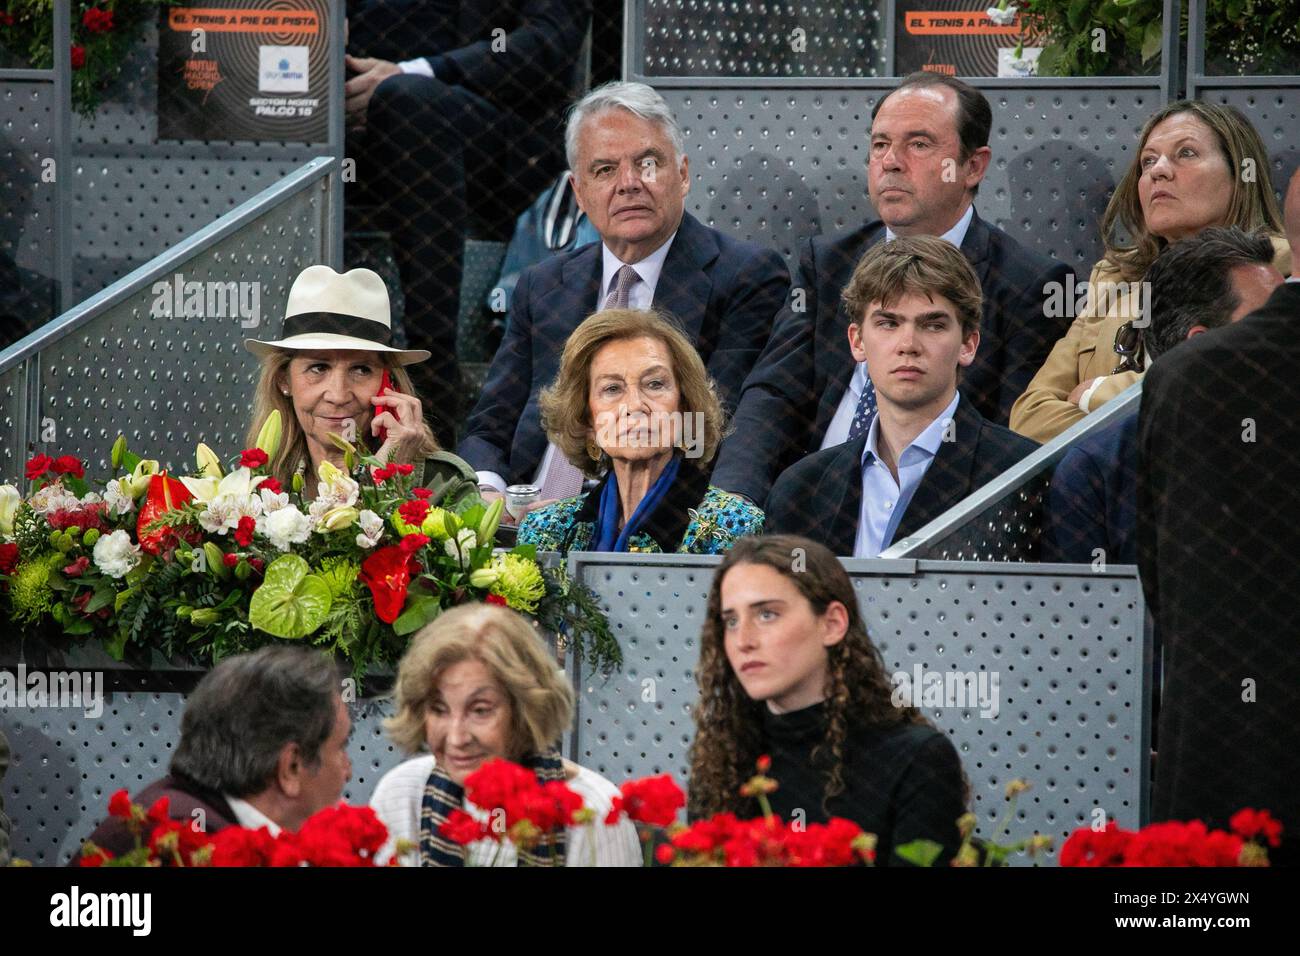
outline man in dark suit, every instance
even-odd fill
[[[987,420],[958,389],[959,370],[972,367],[980,344],[981,292],[977,276],[961,251],[935,236],[915,236],[872,247],[857,266],[844,293],[845,309],[853,318],[846,330],[852,360],[864,363],[877,392],[877,410],[854,418],[846,442],[814,453],[786,470],[777,480],[767,501],[765,530],[772,533],[800,533],[824,542],[840,556],[875,557],[894,541],[906,537],[1032,452],[1037,444]]]
[[[1138,429],[1138,561],[1147,602],[1164,647],[1165,673],[1152,806],[1153,819],[1198,819],[1222,827],[1243,806],[1269,810],[1284,824],[1284,843],[1274,862],[1297,863],[1300,826],[1300,692],[1300,645],[1300,498],[1295,491],[1300,460],[1300,288],[1294,277],[1276,289],[1264,306],[1240,321],[1196,338],[1157,361],[1145,377]],[[1287,231],[1293,250],[1300,242],[1300,176],[1291,180],[1286,206]]]
[[[561,351],[568,336],[588,314],[609,307],[654,308],[675,318],[701,354],[727,411],[733,410],[742,382],[760,352],[789,286],[789,273],[778,253],[710,229],[683,210],[690,177],[681,133],[663,97],[642,83],[611,83],[588,94],[571,112],[566,138],[571,180],[579,203],[603,241],[540,263],[523,272],[514,293],[506,330],[458,453],[478,471],[487,495],[502,492],[507,484],[535,482],[543,486],[542,501],[569,496],[581,490],[581,475],[549,445],[540,417],[538,394],[557,375]]]
[[[410,370],[441,442],[451,447],[462,393],[456,356],[456,338],[464,243],[472,221],[493,236],[507,237],[517,217],[563,168],[559,140],[562,112],[572,96],[580,51],[590,22],[590,0],[365,0],[351,4],[349,48],[361,55],[347,57],[346,109],[350,134],[347,156],[357,159],[356,182],[363,203],[381,207],[391,233],[405,297],[404,326],[410,348],[430,349],[436,359]]]
[[[1233,228],[1213,227],[1164,248],[1145,275],[1148,324],[1142,337],[1150,361],[1205,331],[1237,321],[1263,305],[1283,278],[1274,265],[1275,250],[1271,240]],[[1053,476],[1043,546],[1043,560],[1052,562],[1136,564],[1136,524],[1137,410],[1078,440],[1060,461]]]
[[[346,749],[351,723],[335,664],[320,651],[281,646],[224,659],[200,681],[187,701],[181,725],[181,737],[170,763],[170,775],[143,788],[132,801],[148,810],[160,797],[169,797],[169,817],[211,835],[235,823],[250,829],[266,826],[273,836],[281,830],[295,831],[314,813],[337,802],[352,772]],[[116,857],[135,848],[135,838],[125,820],[113,815],[93,832],[88,841]]]
[[[777,474],[808,453],[842,443],[859,408],[871,409],[875,391],[851,357],[843,330],[849,322],[840,295],[862,254],[873,245],[897,236],[930,235],[943,237],[960,247],[976,271],[983,291],[980,351],[960,386],[964,395],[984,418],[1005,424],[1011,408],[1068,324],[1068,317],[1051,318],[1044,309],[1045,285],[1066,282],[1068,267],[1033,252],[976,214],[972,203],[991,156],[988,141],[992,113],[984,95],[960,80],[933,73],[912,74],[875,106],[868,172],[868,191],[880,218],[844,236],[818,236],[806,242],[790,299],[775,321],[774,332],[744,387],[732,436],[722,447],[713,479],[718,486],[761,503]]]

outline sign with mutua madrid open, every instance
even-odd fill
[[[326,142],[328,112],[329,0],[220,0],[221,6],[164,6],[160,13],[158,117],[160,140]]]

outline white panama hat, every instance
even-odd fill
[[[259,357],[270,355],[276,350],[359,350],[390,353],[401,366],[426,361],[432,354],[426,350],[402,350],[392,346],[391,315],[387,289],[381,277],[371,269],[357,268],[342,274],[325,265],[312,265],[301,272],[291,287],[286,307],[282,338],[278,341],[244,340],[244,347]]]

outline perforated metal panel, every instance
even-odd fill
[[[25,380],[24,368],[20,366],[0,374],[0,483],[11,483],[17,485],[23,473],[21,449],[16,447],[14,437],[17,433],[19,418],[22,409],[21,396]]]
[[[637,72],[650,76],[856,77],[881,75],[885,68],[885,42],[880,3],[790,2],[759,0],[639,0],[633,3],[633,23],[638,25],[641,50]]]
[[[1295,133],[1300,129],[1300,85],[1261,87],[1216,88],[1206,85],[1199,89],[1200,97],[1210,102],[1235,106],[1248,117],[1259,133],[1269,154],[1270,162],[1269,175],[1280,203],[1291,177],[1300,165],[1300,144]]]
[[[321,260],[323,193],[319,185],[299,192],[258,219],[254,225],[231,236],[176,270],[185,282],[257,282],[261,324],[247,328],[241,314],[207,315],[196,318],[156,317],[154,306],[159,293],[149,286],[73,333],[42,350],[42,428],[52,422],[58,437],[50,446],[88,461],[90,472],[102,473],[108,468],[107,452],[119,431],[125,431],[131,448],[174,467],[190,464],[196,442],[204,441],[223,455],[239,450],[246,431],[257,362],[241,345],[244,337],[278,337],[290,284],[302,269]]]
[[[0,254],[21,268],[53,281],[55,181],[42,182],[43,173],[48,178],[54,171],[47,162],[54,157],[53,87],[50,83],[0,80]],[[25,289],[45,306],[45,315],[31,318],[33,326],[53,314],[52,286],[41,287],[38,282],[24,282]]]
[[[779,250],[793,267],[798,238],[852,229],[876,217],[867,195],[865,175],[872,107],[887,89],[725,89],[691,90],[664,87],[662,92],[684,130],[691,173],[690,210],[709,225]],[[1109,196],[1134,154],[1136,135],[1145,118],[1161,104],[1156,90],[1118,88],[1103,90],[987,90],[994,117],[990,143],[994,157],[975,203],[980,214],[1031,248],[1068,263],[1084,275],[1101,256],[1099,221]]]
[[[923,708],[927,716],[953,739],[969,779],[980,833],[987,836],[1004,808],[1003,789],[1014,778],[1030,780],[1034,789],[1021,800],[1013,830],[1020,837],[1038,831],[1061,840],[1075,827],[1089,825],[1096,806],[1125,827],[1139,824],[1146,782],[1148,665],[1144,663],[1143,601],[1134,568],[1118,568],[1102,575],[1059,568],[1010,569],[987,564],[919,562],[914,573],[878,570],[899,567],[900,562],[847,561],[867,626],[891,673],[911,673],[918,663],[927,671],[998,675],[997,714],[983,717],[980,707]],[[643,555],[588,557],[571,555],[571,566],[600,596],[627,658],[624,671],[605,682],[588,679],[581,687],[575,759],[614,780],[662,772],[687,780],[699,635],[715,559],[675,556],[656,562]]]
[[[107,812],[108,797],[123,787],[132,793],[165,775],[179,735],[185,696],[181,693],[156,690],[110,692],[99,717],[86,717],[84,710],[25,708],[0,711],[0,727],[10,742],[13,763],[3,782],[5,810],[13,822],[13,855],[37,865],[59,865],[68,861]],[[380,776],[405,758],[386,740],[380,721],[391,712],[391,704],[365,698],[349,706],[354,728],[348,747],[354,773],[342,797],[351,804],[366,804]],[[158,687],[162,678],[152,674],[147,681]]]
[[[1013,490],[969,519],[952,533],[933,543],[910,552],[910,557],[949,561],[1034,561],[1039,555],[1048,484],[1044,478]]]

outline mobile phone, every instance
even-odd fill
[[[380,387],[375,397],[398,392],[392,380],[389,370],[385,369],[382,375]],[[372,403],[375,417],[385,412],[389,412],[395,418],[400,419],[396,408],[381,404]],[[381,425],[377,437],[381,446],[387,439],[387,428]]]

